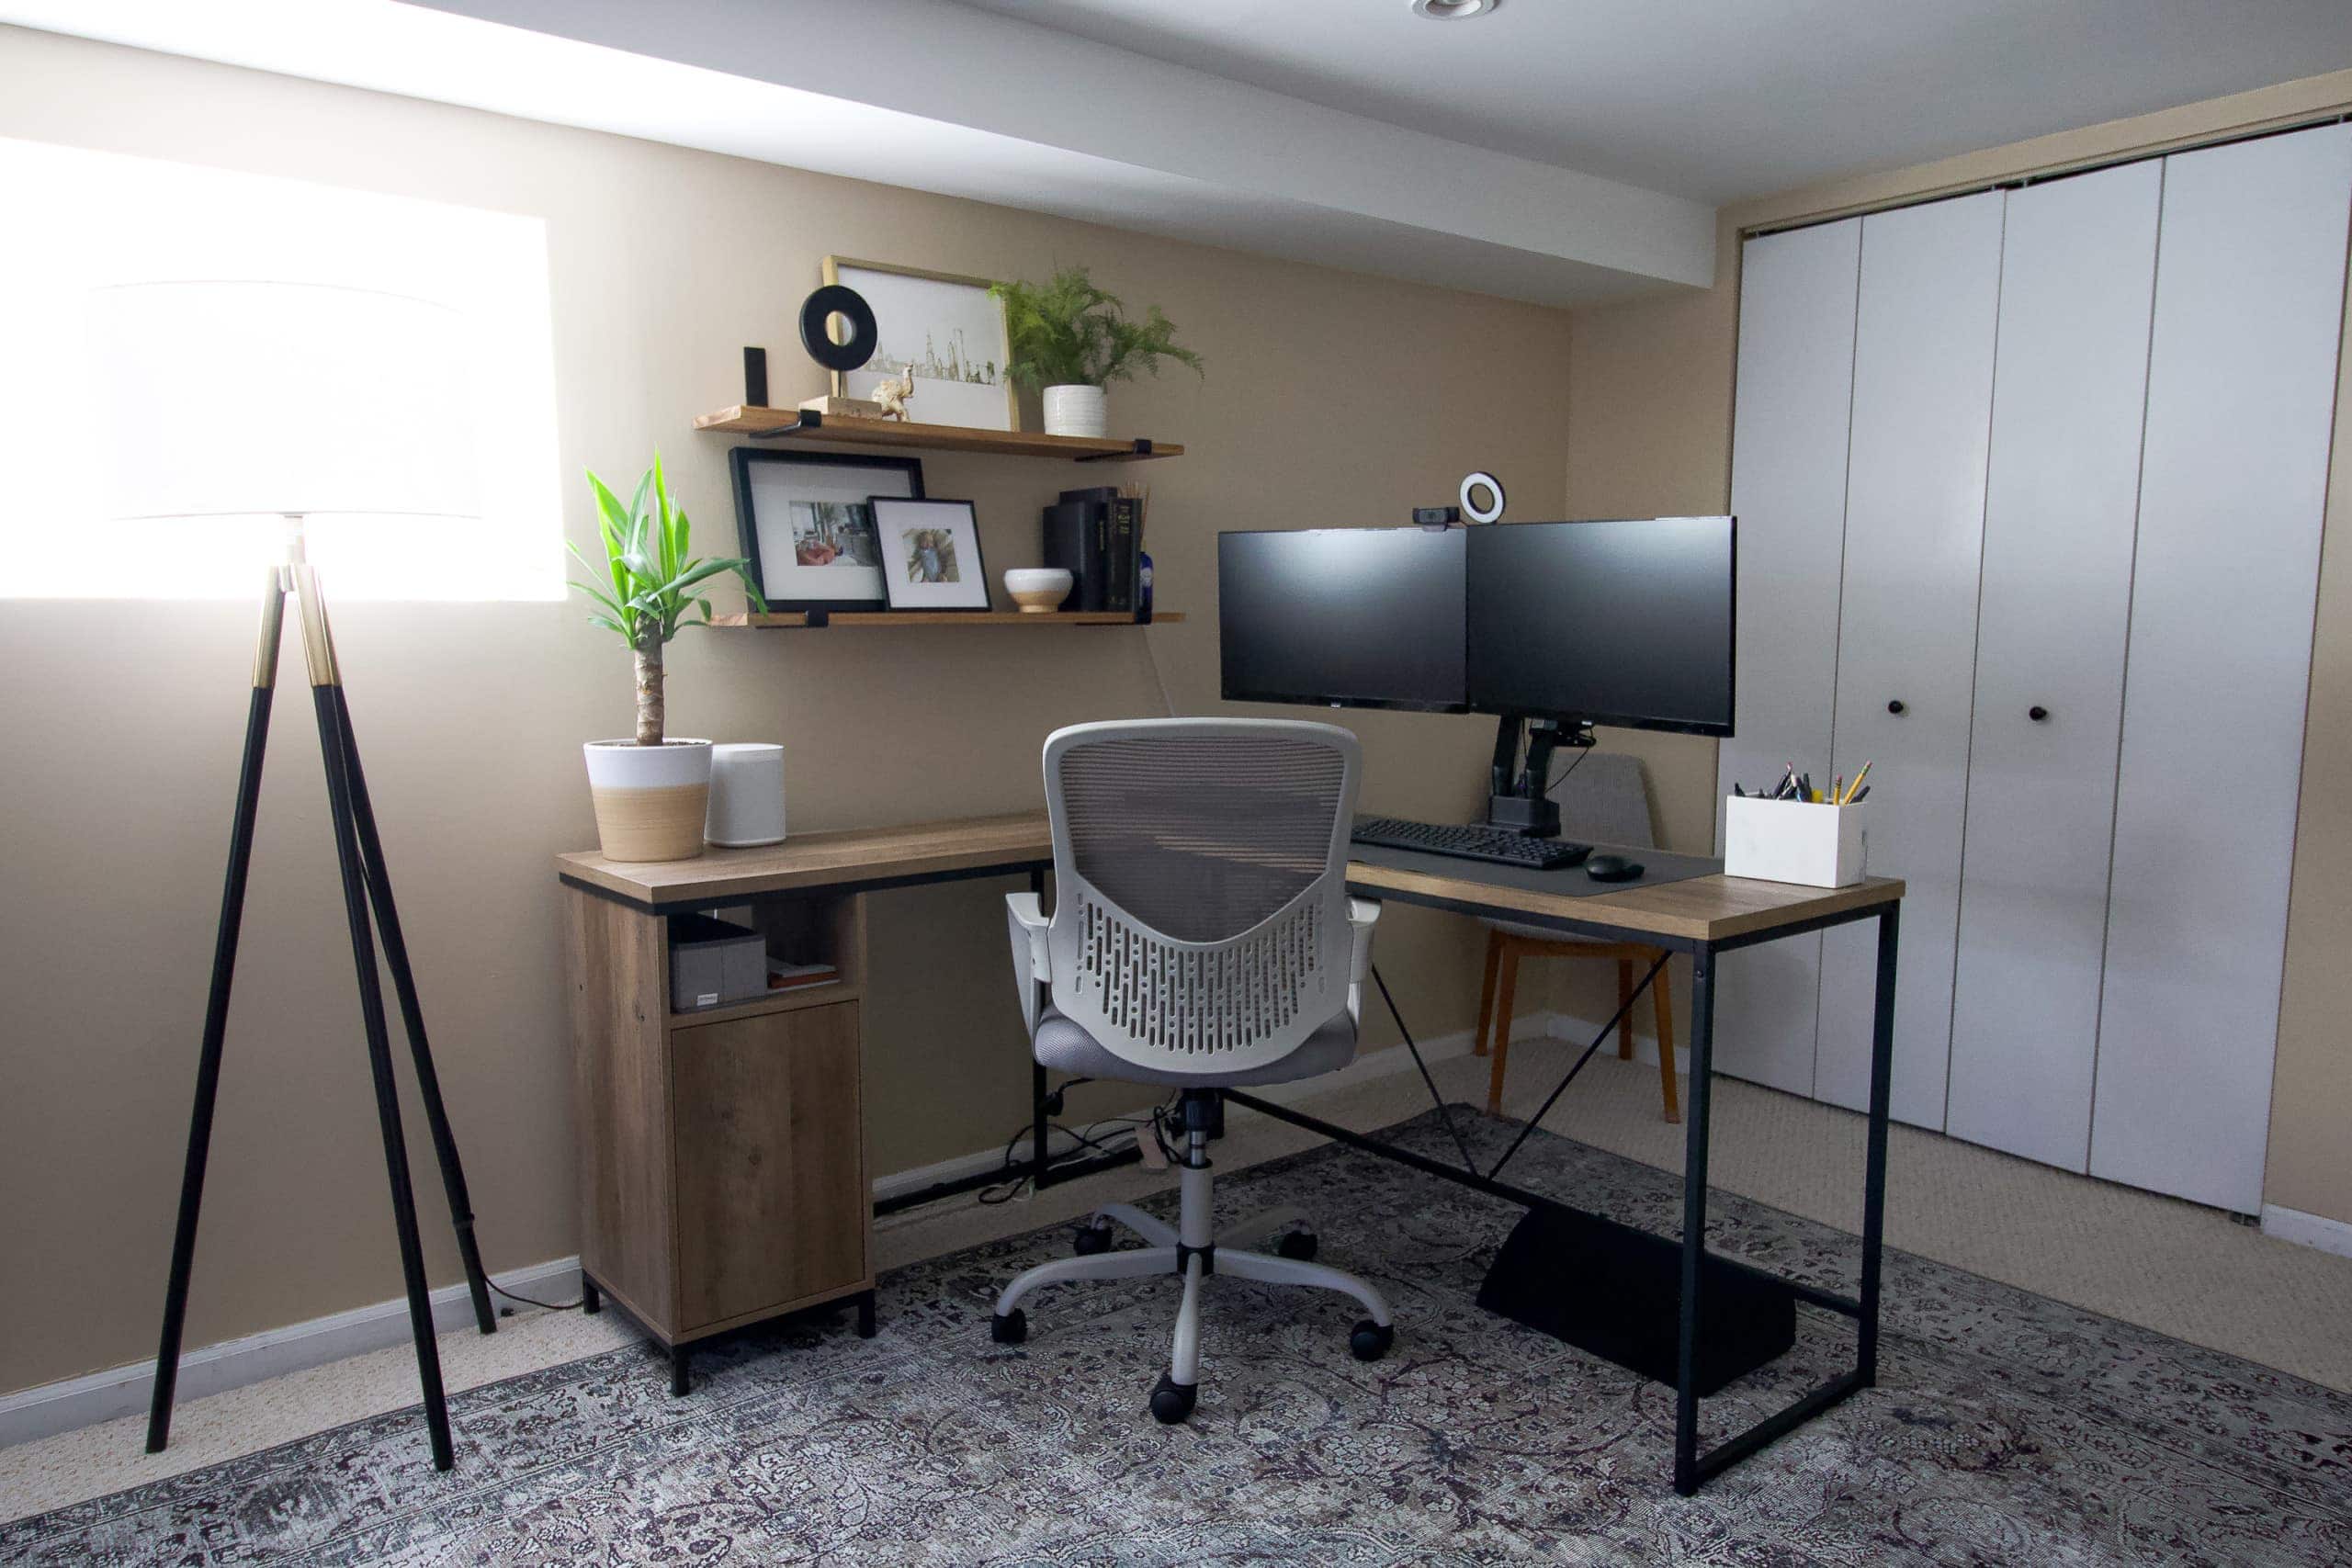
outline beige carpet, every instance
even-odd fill
[[[2212,1211],[2075,1177],[1929,1134],[1896,1127],[1890,1148],[1888,1244],[2084,1307],[2352,1392],[2352,1261],[2278,1242]],[[0,1451],[0,1518],[14,1518],[205,1465],[414,1402],[410,1352],[397,1347],[183,1404],[166,1454],[143,1453],[143,1417],[132,1416]],[[1851,1231],[1860,1227],[1863,1121],[1857,1115],[1726,1079],[1717,1084],[1710,1172],[1715,1185]],[[877,1265],[884,1269],[1081,1214],[1097,1203],[1154,1191],[1170,1178],[1129,1168],[990,1208],[959,1198],[877,1224]],[[1601,1055],[1545,1122],[1547,1129],[1668,1169],[1679,1169],[1683,1131],[1658,1120],[1656,1067]],[[452,1392],[586,1356],[626,1341],[628,1332],[618,1314],[532,1314],[506,1321],[490,1339],[462,1329],[441,1338],[445,1374]],[[1419,1077],[1409,1071],[1307,1097],[1302,1108],[1350,1126],[1373,1129],[1418,1114],[1429,1102]],[[1572,1055],[1564,1043],[1533,1037],[1514,1045],[1508,1112],[1532,1113]],[[1230,1168],[1308,1146],[1311,1134],[1237,1111],[1216,1158]],[[1487,1062],[1461,1057],[1434,1065],[1449,1099],[1483,1101]]]

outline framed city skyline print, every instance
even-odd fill
[[[738,447],[729,455],[741,550],[772,611],[851,612],[885,609],[889,604],[871,497],[918,498],[923,495],[921,462],[915,458]]]
[[[1009,340],[1002,303],[989,293],[989,279],[830,255],[823,260],[823,282],[846,285],[865,299],[876,316],[877,344],[873,356],[859,369],[834,373],[835,396],[869,400],[879,381],[899,378],[911,366],[914,394],[907,401],[907,416],[912,422],[1012,432],[1019,429],[1017,393],[1008,375]]]

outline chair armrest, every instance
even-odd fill
[[[1033,1037],[1038,1022],[1038,986],[1050,985],[1052,977],[1048,936],[1051,922],[1042,912],[1039,896],[1032,891],[1006,896],[1012,960],[1021,1000],[1024,1026]]]
[[[1361,1021],[1361,987],[1370,970],[1374,931],[1383,907],[1375,901],[1349,897],[1348,913],[1351,941],[1348,1005],[1351,1016]]]

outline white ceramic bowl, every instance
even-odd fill
[[[1003,583],[1008,593],[1024,613],[1047,613],[1056,610],[1074,587],[1075,579],[1069,570],[1058,568],[1008,569],[1003,574]]]

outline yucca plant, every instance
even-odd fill
[[[732,572],[741,580],[752,609],[763,614],[767,606],[749,573],[750,562],[743,558],[689,558],[690,520],[668,491],[659,451],[627,506],[593,470],[586,475],[596,500],[609,591],[592,582],[571,582],[600,609],[588,619],[621,636],[634,654],[636,687],[636,742],[639,747],[663,744],[665,719],[663,648],[686,625],[689,609],[698,610],[704,625],[711,619],[711,604],[695,587],[718,574]],[[597,565],[567,540],[571,553],[594,573]]]
[[[1174,326],[1157,304],[1149,307],[1140,322],[1128,317],[1121,300],[1092,283],[1084,265],[1057,269],[1048,284],[1016,281],[993,284],[990,291],[1005,306],[1011,358],[1007,370],[1014,380],[1029,386],[1088,385],[1100,388],[1147,370],[1157,376],[1160,359],[1170,359],[1204,374],[1202,356],[1173,343]]]

